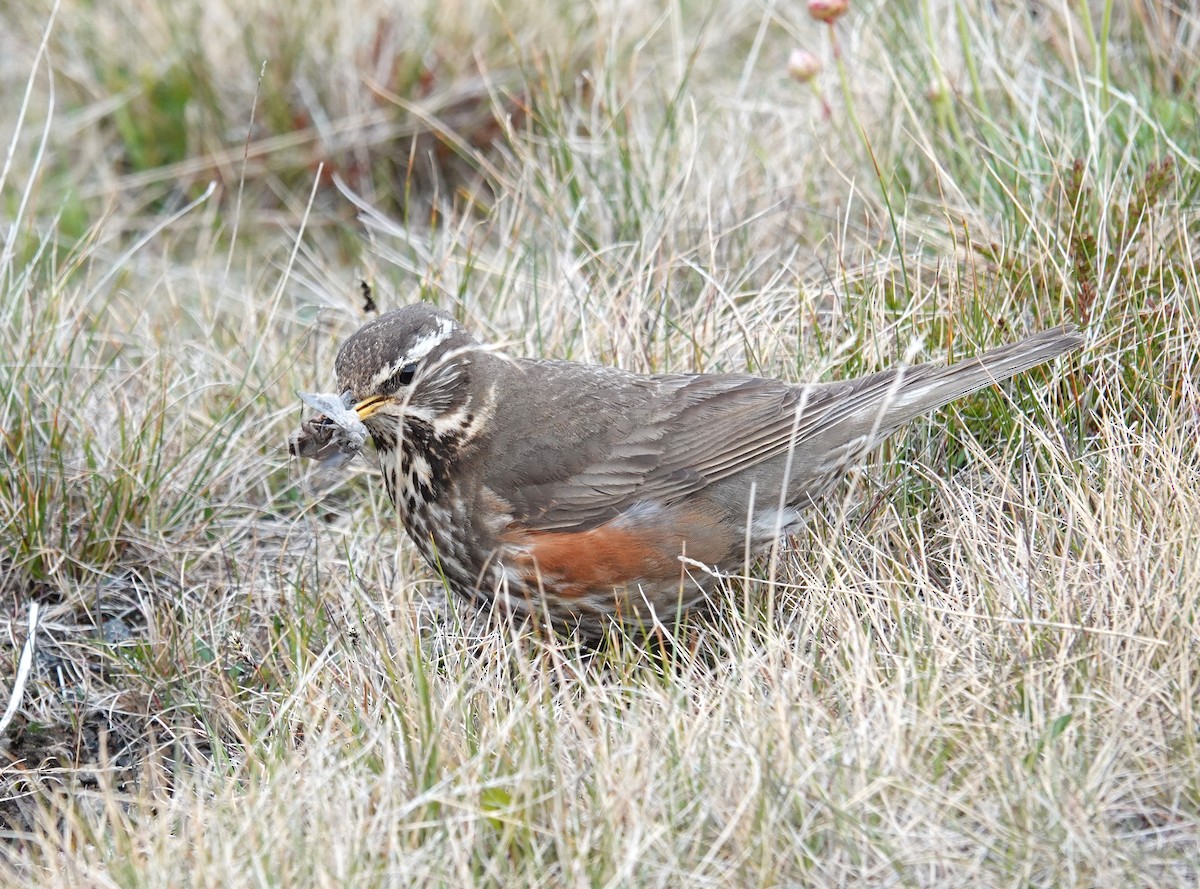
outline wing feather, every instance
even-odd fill
[[[640,502],[653,501],[666,505],[794,449],[795,461],[789,483],[777,474],[793,502],[817,493],[833,474],[863,455],[903,423],[963,395],[1080,347],[1083,338],[1068,327],[1047,331],[952,366],[920,365],[894,369],[849,381],[798,386],[746,375],[677,375],[639,376],[616,369],[552,361],[519,360],[520,383],[552,396],[536,402],[522,424],[500,425],[488,462],[495,475],[488,487],[509,493],[514,524],[533,530],[585,530],[607,521]],[[536,444],[521,436],[531,428],[544,432]]]
[[[586,530],[614,517],[638,502],[652,500],[669,504],[714,482],[786,451],[794,431],[800,436],[815,425],[846,384],[800,387],[744,375],[666,375],[654,377],[616,376],[605,368],[599,384],[613,383],[602,428],[584,421],[572,436],[560,437],[537,462],[537,475],[527,471],[520,483],[502,485],[511,495],[514,523],[533,530]],[[556,362],[527,362],[526,374],[532,384],[558,392],[594,390],[596,369]],[[589,375],[572,386],[561,378],[582,372]],[[559,398],[556,408],[573,412],[579,409]],[[798,425],[794,409],[804,400],[805,410]],[[543,375],[557,379],[536,380]]]

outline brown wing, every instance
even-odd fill
[[[746,375],[684,375],[638,376],[615,369],[562,362],[519,361],[521,384],[539,396],[520,422],[502,422],[489,459],[513,509],[514,522],[531,530],[586,530],[607,521],[640,502],[672,503],[696,491],[792,451],[795,463],[786,482],[782,469],[763,482],[788,483],[789,502],[802,502],[809,486],[826,483],[828,476],[854,462],[907,421],[962,396],[1079,347],[1083,338],[1069,327],[1046,331],[952,366],[920,365],[891,370],[845,382],[796,386]]]
[[[532,391],[557,394],[538,403],[524,423],[498,423],[504,431],[494,442],[489,461],[493,472],[491,488],[506,491],[516,523],[533,530],[584,530],[599,525],[641,501],[671,503],[715,481],[786,451],[794,431],[802,438],[853,384],[801,387],[744,375],[670,375],[642,377],[611,369],[558,362],[523,362],[525,385]],[[806,400],[799,425],[796,421],[796,407]],[[539,443],[534,451],[530,433],[535,432]]]

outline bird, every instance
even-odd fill
[[[334,361],[339,393],[352,424],[361,423],[375,446],[386,491],[419,554],[451,592],[502,615],[597,639],[616,627],[673,624],[710,595],[716,577],[735,570],[802,526],[805,513],[874,448],[909,420],[1082,346],[1084,337],[1068,324],[950,365],[904,365],[844,381],[798,384],[742,373],[637,374],[620,368],[550,359],[514,358],[477,339],[449,313],[423,302],[381,314],[346,339]],[[315,415],[292,444],[293,453],[319,457],[334,448],[335,426]]]

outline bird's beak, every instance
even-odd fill
[[[388,401],[391,400],[386,396],[373,395],[366,398],[354,405],[354,409],[360,421],[364,421],[371,416]]]

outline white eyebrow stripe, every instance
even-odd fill
[[[400,369],[425,357],[437,347],[449,339],[454,330],[454,322],[445,318],[438,318],[436,330],[416,340],[408,351],[402,355],[394,362],[384,367],[373,376],[370,382],[371,387],[378,387],[388,380]]]
[[[437,329],[433,332],[417,340],[401,360],[405,363],[413,362],[425,357],[436,347],[447,340],[453,332],[454,324],[449,318],[439,318]]]

